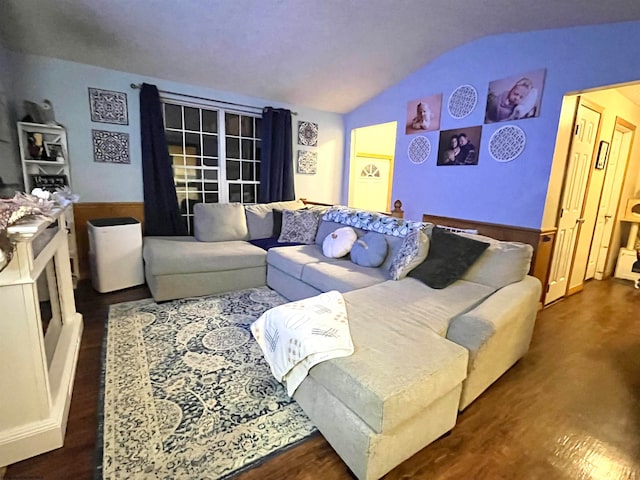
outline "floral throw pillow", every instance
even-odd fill
[[[398,252],[394,258],[389,268],[390,279],[399,280],[406,277],[408,273],[422,263],[426,259],[429,252],[430,241],[428,236],[420,230],[412,232],[406,236],[404,241]]]
[[[283,210],[281,233],[277,242],[292,242],[304,244],[314,244],[315,240],[321,213],[313,210]]]

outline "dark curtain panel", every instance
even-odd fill
[[[265,107],[263,111],[262,124],[262,143],[261,150],[260,183],[258,201],[264,203],[276,201],[295,200],[292,145],[292,119],[290,110]]]
[[[168,150],[165,134],[158,90],[156,86],[144,83],[141,88],[140,95],[140,114],[144,203],[144,223],[145,235],[165,236],[186,235],[185,225],[180,215],[172,171],[171,161]]]

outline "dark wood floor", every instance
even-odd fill
[[[431,444],[388,474],[384,479],[594,479],[640,479],[640,291],[633,288],[630,281],[609,280],[588,282],[584,291],[557,303],[539,313],[530,352],[459,416],[457,425],[451,433]],[[145,286],[103,295],[95,293],[87,282],[81,282],[76,292],[78,310],[83,314],[85,326],[64,448],[9,466],[5,479],[90,479],[93,471],[102,333],[109,304],[149,297]],[[352,474],[319,435],[239,476],[238,480],[297,479],[352,479]]]

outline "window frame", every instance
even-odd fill
[[[259,177],[261,142],[260,133],[262,113],[260,108],[250,109],[231,107],[223,103],[212,101],[195,102],[171,95],[160,95],[165,136],[173,132],[181,135],[182,139],[181,152],[177,153],[170,152],[172,172],[181,217],[185,219],[185,223],[189,234],[193,234],[193,212],[190,207],[195,203],[229,203],[231,185],[240,185],[240,198],[232,201],[244,204],[258,203],[259,185],[260,181]],[[181,128],[167,127],[165,104],[175,105],[181,107]],[[200,123],[198,131],[185,128],[185,108],[193,108],[198,110]],[[208,132],[203,130],[203,111],[215,111],[217,115],[217,132]],[[200,144],[199,151],[192,155],[187,154],[185,138],[187,134],[198,134]],[[217,137],[217,156],[204,155],[204,138],[209,135]],[[227,134],[226,114],[238,115],[238,135]],[[227,142],[229,138],[239,139],[238,158],[227,159]],[[240,165],[240,179],[228,179],[227,161],[237,161]],[[253,118],[253,137],[243,136],[243,117]],[[243,180],[243,162],[250,162],[253,167],[254,180]],[[243,140],[250,140],[253,150],[250,158],[243,158]],[[244,202],[244,184],[253,186],[253,201]],[[197,172],[196,178],[191,182],[186,174],[190,168]],[[204,166],[204,160],[217,159],[217,166]],[[215,179],[205,179],[205,172],[217,171]],[[175,165],[175,156],[181,156],[183,160],[182,167]],[[217,184],[217,190],[205,190],[205,184]],[[217,195],[217,202],[206,201],[207,195]],[[193,167],[188,166],[187,158],[197,159]],[[184,175],[178,177],[175,171],[179,168],[184,169]],[[190,190],[189,185],[199,183],[199,190]],[[200,199],[189,201],[189,194],[195,194]],[[167,138],[167,148],[171,150],[169,142]],[[181,181],[185,186],[179,186]],[[185,200],[184,211],[182,204]]]

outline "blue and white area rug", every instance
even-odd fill
[[[103,405],[97,446],[99,459],[95,478],[114,479],[218,479],[231,476],[254,465],[270,455],[305,439],[316,431],[299,406],[287,396],[284,388],[272,376],[259,347],[252,337],[248,327],[265,311],[286,301],[278,294],[265,287],[215,296],[185,299],[159,304],[150,299],[113,305],[110,309],[103,356]]]

